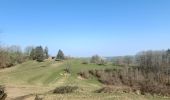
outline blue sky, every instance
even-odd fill
[[[146,50],[160,50],[170,48],[170,0],[0,0],[0,36],[1,44],[10,45],[19,45],[23,48],[31,45],[35,46],[37,45],[48,46],[51,55],[56,55],[58,49],[62,49],[67,55],[76,56],[90,56],[94,54],[98,54],[102,56],[133,55],[139,51]]]

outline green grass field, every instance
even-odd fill
[[[39,94],[43,95],[44,100],[77,100],[81,99],[86,100],[169,100],[170,98],[166,97],[153,96],[149,95],[143,96],[145,95],[137,95],[133,93],[94,93],[95,90],[100,89],[103,85],[94,78],[88,79],[83,79],[78,76],[77,73],[81,71],[92,69],[114,68],[116,68],[116,67],[109,64],[105,66],[101,66],[93,64],[81,64],[81,60],[76,59],[78,60],[73,60],[61,62],[49,61],[41,62],[41,63],[34,61],[29,61],[11,68],[0,70],[0,84],[5,85],[7,90],[8,96],[7,100],[12,100],[19,97],[28,95],[33,94],[27,98],[21,99],[26,100],[34,100],[35,94]],[[77,86],[80,88],[74,93],[60,95],[62,94],[53,94],[49,92],[59,86],[67,86],[65,85]],[[71,74],[67,74],[63,71],[66,67],[68,62],[70,63],[71,67]]]

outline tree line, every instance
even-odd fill
[[[147,51],[143,51],[138,53],[134,56],[130,57],[121,57],[121,58],[119,57],[114,64],[123,66],[121,67],[123,68],[119,71],[114,72],[118,77],[114,78],[122,81],[119,81],[119,82],[125,85],[127,85],[131,87],[136,90],[139,90],[144,93],[158,94],[161,95],[170,95],[170,49],[166,50],[158,51],[150,51],[152,50]],[[106,81],[111,83],[116,81],[110,81],[110,79],[103,78],[102,81],[106,82],[105,79]],[[113,79],[113,78],[112,76],[111,79]]]
[[[128,92],[134,92],[138,94],[145,94],[149,93],[153,95],[155,94],[159,95],[170,96],[170,49],[166,50],[158,51],[144,51],[140,52],[133,56],[126,56],[114,57],[112,61],[114,67],[112,68],[107,68],[103,67],[103,69],[95,69],[83,71],[82,71],[77,74],[86,79],[94,77],[100,82],[106,86],[108,85],[108,88],[103,88],[102,87],[101,92],[109,92],[109,93],[113,90],[109,87],[112,85],[121,87],[123,91]],[[95,55],[91,57],[91,63],[98,64],[102,63],[102,59],[99,55]],[[107,64],[110,66],[112,65]],[[82,63],[85,64],[87,63]],[[128,87],[126,88],[123,87]]]
[[[3,47],[1,45],[0,50],[0,68],[3,68],[10,67],[23,62],[26,60],[26,54],[25,56],[23,52],[22,54],[22,51],[20,47],[18,46]]]
[[[34,47],[33,46],[29,46],[24,49],[24,51],[18,46],[15,45],[7,47],[3,46],[0,46],[0,68],[4,68],[14,66],[17,64],[19,64],[29,60],[35,60],[39,62],[43,62],[44,60],[49,58],[50,57],[48,47],[43,48],[42,46],[38,46]],[[64,60],[66,58],[62,50],[59,50],[55,58],[57,60]]]

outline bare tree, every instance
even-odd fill
[[[28,56],[30,56],[31,52],[34,47],[32,46],[27,46],[24,51],[24,53]]]

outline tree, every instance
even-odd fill
[[[9,47],[1,47],[0,50],[0,67],[3,68],[10,67],[23,62],[25,61],[24,55],[21,50],[19,46],[11,46]]]
[[[24,51],[24,52],[28,57],[31,53],[31,52],[34,47],[32,46],[27,46]]]
[[[65,58],[63,51],[59,49],[56,59],[57,60],[64,60]]]
[[[33,48],[30,54],[30,58],[33,60],[38,60],[36,61],[41,62],[45,59],[44,55],[44,51],[42,47],[43,46],[38,46],[35,48]]]
[[[0,51],[0,68],[4,68],[9,66],[11,61],[10,58],[9,54],[7,54],[9,53],[4,50],[2,48]]]
[[[92,63],[96,63],[96,64],[100,63],[101,59],[101,57],[97,55],[96,55],[92,56],[90,63],[91,62]]]
[[[133,57],[129,56],[126,56],[122,59],[124,59],[124,63],[128,65],[129,66],[132,62]]]
[[[42,62],[43,61],[45,57],[44,56],[44,52],[42,46],[37,46],[35,49],[36,60],[39,62]]]
[[[35,48],[34,47],[30,53],[30,59],[35,60],[36,60]]]
[[[13,65],[15,65],[19,63],[21,63],[25,60],[24,57],[24,53],[23,55],[22,51],[20,47],[16,45],[13,45],[9,47],[8,46],[7,51],[10,56],[10,60]]]
[[[45,57],[47,60],[49,56],[48,51],[48,47],[45,47],[44,52]]]

